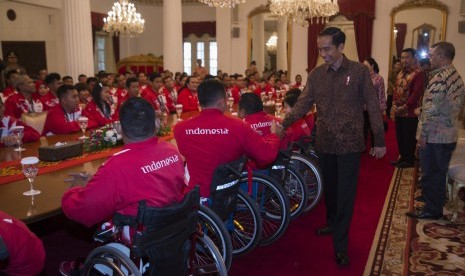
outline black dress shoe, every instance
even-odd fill
[[[325,227],[317,229],[316,232],[317,235],[328,235],[332,233],[332,231],[331,227],[327,226],[325,226]]]
[[[396,165],[398,164],[404,161],[402,160],[404,159],[399,158],[398,160],[394,160],[390,161],[390,164],[394,166],[398,166]]]
[[[342,251],[338,251],[337,253],[336,251],[336,260],[337,264],[342,265],[347,265],[351,262],[350,261],[349,257],[346,252]]]
[[[438,215],[430,214],[432,213],[425,212],[422,210],[415,210],[413,211],[407,212],[406,214],[408,217],[420,219],[428,219],[437,220],[443,217],[443,215],[442,214]]]
[[[417,197],[416,196],[415,201],[421,202],[425,202],[425,200],[423,196],[421,195]]]

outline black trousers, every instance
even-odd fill
[[[415,159],[415,151],[417,142],[416,139],[416,132],[418,124],[418,117],[397,117],[397,115],[395,119],[396,135],[398,147],[401,160],[408,162],[413,163]]]
[[[352,217],[358,179],[361,153],[353,153],[341,155],[318,153],[322,172],[325,201],[327,212],[327,224],[333,229],[333,244],[335,252],[340,251],[347,251],[348,245],[348,235]]]
[[[393,95],[387,95],[387,104],[386,102],[387,106],[386,113],[387,118],[393,119],[390,116],[390,111],[392,107],[393,97]]]
[[[443,206],[445,202],[446,184],[446,176],[451,158],[453,152],[456,146],[456,143],[438,144],[427,143],[425,147],[420,148],[419,152],[422,176],[421,180],[422,188],[422,194],[425,200],[424,211],[434,215],[443,215]]]

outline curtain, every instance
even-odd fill
[[[101,31],[103,29],[104,21],[103,23],[103,18],[107,17],[107,15],[101,13],[91,12],[92,28],[92,32],[94,47],[92,48],[95,48],[95,35],[97,31]],[[112,39],[113,44],[113,48],[115,63],[117,63],[120,59],[120,46],[119,37],[117,36],[113,36]]]
[[[324,29],[325,25],[323,24],[314,24],[316,23],[309,25],[308,30],[308,57],[307,61],[308,71],[309,72],[314,68],[315,68],[319,54],[317,44],[317,38],[319,33]]]
[[[361,63],[366,58],[371,57],[372,44],[373,22],[374,18],[364,13],[360,13],[353,18],[355,32],[355,36],[358,56]]]

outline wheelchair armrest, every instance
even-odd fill
[[[247,157],[243,156],[240,159],[233,161],[224,165],[225,167],[225,168],[238,177],[240,177],[242,174],[243,169],[248,159]]]

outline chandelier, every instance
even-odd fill
[[[277,41],[278,39],[276,31],[275,33],[274,31],[272,35],[271,35],[266,43],[266,48],[268,52],[272,54],[276,53],[277,49]]]
[[[243,3],[245,3],[245,0],[197,0],[200,2],[206,4],[211,7],[220,8],[228,7],[229,8],[234,8],[234,6]]]
[[[313,23],[314,19],[316,23],[326,23],[329,21],[329,17],[338,13],[339,12],[339,8],[337,0],[270,0],[270,11],[274,14],[280,17],[288,16],[292,21],[301,26],[308,26],[308,22]]]
[[[145,21],[137,11],[133,3],[129,3],[128,0],[118,0],[120,1],[113,4],[112,10],[108,12],[108,16],[104,20],[104,25],[103,29],[108,32],[112,35],[118,36],[120,34],[123,36],[134,36],[139,34],[144,31],[144,27]]]

